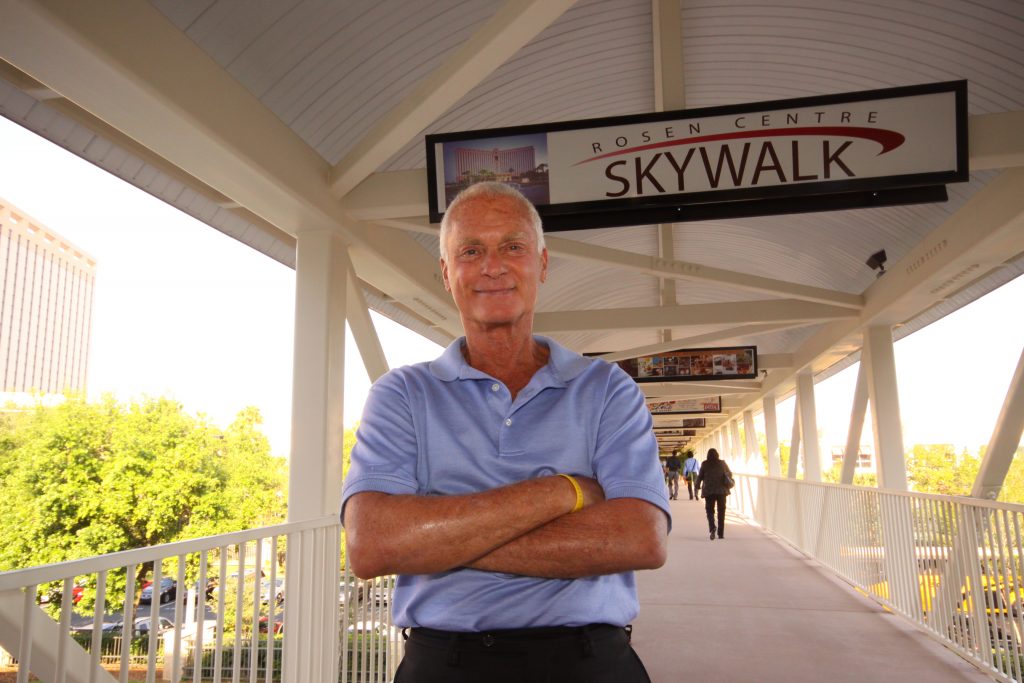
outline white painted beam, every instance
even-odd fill
[[[683,34],[682,29],[680,0],[652,0],[652,13],[655,101],[655,111],[680,110],[685,108]]]
[[[301,521],[339,512],[342,480],[341,466],[343,398],[344,392],[345,324],[348,281],[348,259],[345,246],[332,230],[300,233],[297,248],[294,362],[288,521]]]
[[[745,471],[757,474],[764,473],[764,468],[761,461],[757,436],[752,410],[745,410],[742,415],[744,427],[745,455]]]
[[[554,256],[594,262],[618,267],[659,277],[706,282],[784,297],[850,308],[859,310],[863,304],[862,296],[731,271],[689,262],[668,260],[552,236],[546,238],[549,253]]]
[[[730,328],[726,328],[709,333],[677,339],[673,341],[635,347],[601,355],[601,359],[611,362],[672,351],[689,347],[696,347],[701,345],[719,342],[725,340],[744,338],[804,325],[807,323],[787,323],[752,325],[746,325]],[[792,357],[789,353],[779,355],[789,357],[790,367],[792,364]]]
[[[799,393],[794,401],[794,412],[792,422],[791,442],[790,455],[787,467],[787,477],[793,479],[797,479],[799,458],[801,449],[801,433],[802,431],[800,417],[800,398]]]
[[[453,308],[444,290],[429,284],[432,278],[404,272],[403,256],[421,249],[401,233],[385,245],[366,225],[352,222],[325,184],[330,166],[278,118],[149,3],[126,0],[40,0],[36,2],[5,2],[0,27],[0,57],[92,116],[131,139],[218,194],[292,237],[306,230],[334,229],[358,252],[354,262],[359,277],[450,332]],[[432,310],[443,312],[444,319],[433,318]]]
[[[338,197],[345,195],[376,170],[383,163],[440,116],[559,17],[573,4],[574,0],[509,0],[491,19],[445,61],[443,65],[417,85],[399,105],[385,115],[331,171],[330,190]]]
[[[1024,110],[971,116],[968,119],[969,161],[970,171],[1024,166]]]
[[[866,364],[862,362],[859,366],[852,405],[846,445],[842,466],[840,483],[852,485],[860,450],[860,439],[863,429],[868,400],[868,390]]]
[[[878,484],[880,488],[903,491],[908,489],[897,380],[897,372],[894,355],[891,329],[883,324],[866,328],[861,362],[866,365],[867,382],[878,471]]]
[[[1011,381],[1003,404],[970,495],[974,497],[996,500],[998,496],[1024,433],[1024,350],[1022,353]]]
[[[765,395],[762,400],[764,418],[768,465],[768,475],[779,477],[781,473],[781,465],[778,435],[778,429],[776,403],[774,395]]]
[[[813,376],[808,372],[802,372],[797,375],[798,404],[800,411],[801,439],[803,445],[804,461],[804,479],[813,482],[822,482],[822,471],[821,454],[816,421],[816,405],[814,391]]]
[[[824,325],[793,352],[793,367],[819,373],[862,347],[861,329],[866,326],[880,324],[899,324],[914,317],[983,275],[991,268],[1000,267],[1007,258],[1024,251],[1024,181],[1024,167],[1003,171],[895,264],[865,291],[865,307],[858,320],[838,320]],[[793,390],[795,376],[772,372],[764,383],[764,390],[781,396]]]
[[[797,300],[763,300],[765,301],[725,302],[710,304],[693,304],[670,307],[647,307],[540,312],[535,314],[534,327],[539,334],[577,331],[639,329],[656,329],[667,326],[726,325],[746,323],[799,323],[818,322],[857,317],[851,309]]]
[[[362,288],[354,273],[351,263],[347,263],[347,293],[346,316],[363,363],[370,381],[374,382],[389,370],[389,366],[373,323],[363,295]]]

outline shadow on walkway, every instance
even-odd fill
[[[683,499],[671,502],[673,513],[668,562],[660,571],[637,572],[641,611],[634,623],[633,642],[655,683],[687,681],[743,683],[749,681],[905,682],[956,683],[994,680],[906,621],[889,612],[777,538],[729,513],[723,540],[709,541],[703,502]]]

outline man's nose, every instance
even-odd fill
[[[494,251],[487,252],[482,260],[482,272],[487,275],[494,276],[501,275],[507,271],[507,267],[504,259],[500,252]]]

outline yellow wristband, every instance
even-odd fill
[[[573,476],[563,473],[559,473],[558,475],[568,480],[572,485],[576,495],[576,502],[574,507],[571,512],[575,513],[584,508],[584,498],[582,490],[578,482]]]

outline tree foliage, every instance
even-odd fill
[[[258,409],[246,407],[223,433],[200,416],[189,416],[180,403],[161,397],[123,405],[109,396],[94,404],[73,396],[60,405],[6,414],[0,426],[0,570],[35,566],[248,528],[284,519],[284,499],[280,496],[285,474],[284,461],[271,455],[268,440],[259,432],[260,417]],[[111,595],[124,586],[124,577],[112,577]],[[149,568],[141,567],[139,580]]]

